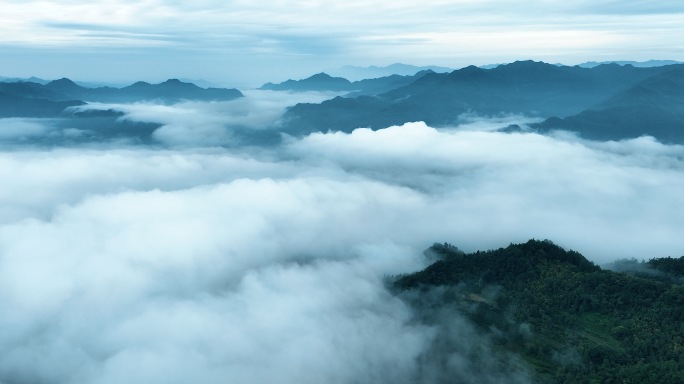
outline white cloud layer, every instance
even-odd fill
[[[330,92],[302,92],[294,93],[259,90],[244,90],[244,97],[224,102],[211,102],[187,101],[171,105],[164,105],[152,103],[116,104],[93,103],[68,109],[72,111],[103,110],[111,109],[125,113],[121,118],[137,122],[151,122],[163,124],[152,134],[155,140],[168,146],[215,146],[243,144],[239,136],[253,132],[274,130],[279,127],[279,121],[287,107],[299,103],[319,103],[338,94]],[[18,130],[15,128],[7,130],[9,135]],[[3,131],[0,131],[1,140]]]
[[[314,134],[289,146],[291,151],[314,162],[331,162],[347,170],[390,183],[425,191],[431,198],[429,208],[434,216],[423,216],[412,219],[425,221],[416,227],[434,228],[428,223],[440,216],[445,217],[436,230],[468,250],[531,238],[548,238],[582,252],[597,261],[618,257],[650,257],[682,253],[684,244],[675,234],[684,214],[677,191],[684,187],[682,156],[682,146],[665,146],[649,138],[600,144],[578,141],[572,137],[560,139],[528,133],[507,134],[494,132],[436,130],[419,122],[377,131],[358,129],[351,133]]]
[[[256,154],[240,148],[151,149],[143,148],[53,149],[49,150],[13,148],[0,154],[0,285],[0,382],[118,383],[245,382],[295,383],[425,382],[426,368],[420,365],[432,346],[435,329],[415,324],[407,306],[384,290],[383,276],[418,270],[427,262],[420,252],[434,242],[451,242],[465,250],[497,247],[532,238],[548,238],[599,263],[618,257],[646,258],[684,254],[681,225],[684,220],[684,149],[643,138],[622,142],[597,143],[525,133],[507,134],[488,131],[487,123],[470,123],[479,130],[436,130],[418,122],[376,131],[359,129],[351,133],[317,133]],[[451,360],[462,374],[476,375],[465,356],[489,353],[486,342],[455,317],[456,340],[464,340]],[[524,382],[526,375],[514,376],[471,376],[473,382]],[[184,120],[182,105],[168,115],[170,126]]]

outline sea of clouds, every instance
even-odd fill
[[[233,140],[232,129],[272,129],[289,100],[273,93],[256,94],[235,103],[186,103],[175,106],[138,105],[118,106],[131,119],[164,123],[156,134],[158,147],[112,143],[47,147],[16,143],[17,131],[37,135],[51,131],[36,120],[0,119],[0,139],[13,139],[0,153],[0,383],[369,383],[437,383],[447,377],[478,383],[525,382],[528,376],[513,357],[490,358],[489,340],[455,314],[450,336],[454,341],[443,365],[432,362],[439,331],[417,321],[410,307],[385,288],[387,276],[416,271],[430,262],[421,252],[435,242],[450,242],[465,251],[496,248],[534,238],[551,240],[565,248],[577,250],[599,265],[618,258],[645,258],[684,255],[684,146],[663,145],[648,137],[618,142],[590,142],[563,133],[546,137],[532,132],[502,133],[491,128],[528,121],[521,117],[471,120],[466,126],[436,129],[419,122],[373,131],[361,128],[351,133],[321,132],[298,138],[285,135],[278,146],[243,146]]]

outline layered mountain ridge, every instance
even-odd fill
[[[679,85],[684,79],[683,64],[638,68],[631,65],[605,64],[590,68],[559,66],[533,61],[520,61],[490,69],[469,66],[449,73],[425,73],[409,83],[382,93],[337,97],[319,104],[298,104],[290,108],[284,116],[285,130],[292,134],[299,135],[321,130],[336,130],[348,132],[360,127],[378,129],[413,121],[423,121],[432,126],[443,127],[457,125],[461,116],[466,113],[484,116],[522,115],[550,119],[532,128],[545,132],[556,129],[572,130],[588,138],[621,139],[650,135],[667,142],[684,142],[684,116],[680,112],[681,107]],[[628,114],[615,117],[615,113],[635,103],[644,109],[631,109]],[[588,112],[593,118],[575,117]],[[657,127],[660,121],[664,124],[662,130]]]
[[[565,66],[527,60],[486,68],[471,66],[445,73],[424,70],[411,75],[393,75],[354,81],[320,72],[305,79],[263,84],[262,90],[294,92],[333,92],[331,98],[319,103],[300,103],[288,107],[280,120],[270,128],[269,144],[281,133],[293,136],[302,136],[319,131],[337,131],[350,132],[357,128],[377,129],[418,121],[440,128],[456,127],[470,116],[491,117],[522,116],[536,118],[539,122],[522,127],[516,126],[501,127],[502,131],[526,130],[545,134],[558,130],[573,131],[583,138],[595,140],[620,140],[649,135],[664,143],[684,143],[684,64],[673,64],[637,67],[630,64],[609,63],[587,66]],[[157,84],[139,82],[120,88],[108,86],[86,87],[64,78],[44,83],[27,81],[0,82],[0,118],[76,118],[71,108],[90,103],[132,103],[146,101],[169,104],[185,100],[206,101],[233,100],[244,96],[238,89],[202,88],[194,84],[173,79]]]
[[[144,82],[137,82],[124,88],[106,87],[89,88],[79,85],[66,77],[43,84],[32,82],[0,82],[0,98],[3,102],[0,106],[0,117],[53,117],[62,116],[65,107],[83,105],[89,102],[116,103],[128,103],[144,101],[153,101],[165,103],[172,103],[184,100],[219,101],[224,100],[232,100],[244,96],[238,89],[212,88],[202,88],[192,84],[175,79],[171,79],[159,84],[152,84]]]

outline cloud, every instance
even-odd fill
[[[256,140],[250,137],[272,131],[278,127],[280,118],[288,106],[302,102],[321,102],[336,95],[335,93],[317,92],[292,93],[256,90],[244,90],[245,97],[223,102],[209,102],[187,101],[171,105],[163,105],[152,103],[118,104],[95,103],[71,108],[72,111],[99,110],[113,109],[125,113],[121,119],[142,122],[159,123],[164,125],[153,133],[153,138],[161,143],[172,146],[215,146],[245,144],[245,140],[249,142]],[[273,136],[278,137],[277,133],[273,132]]]
[[[366,181],[343,183],[314,177],[278,181],[271,179],[243,179],[172,191],[148,190],[86,195],[79,203],[57,206],[48,219],[29,218],[1,226],[0,304],[5,308],[0,335],[0,377],[6,381],[112,382],[131,379],[131,371],[148,382],[180,382],[190,377],[209,383],[227,377],[249,382],[351,382],[359,380],[405,382],[415,368],[413,362],[431,336],[430,329],[408,323],[411,314],[405,305],[385,291],[381,276],[410,270],[422,265],[412,249],[378,239],[392,216],[376,215],[411,200],[413,193]],[[362,225],[354,220],[374,215],[379,218]]]
[[[70,125],[68,119],[56,118],[0,118],[0,148],[10,150],[17,145],[27,146],[44,145],[50,145],[58,143],[65,143],[83,141],[87,141],[94,132],[87,129],[80,129]]]
[[[50,131],[50,127],[42,122],[38,119],[3,118],[2,118],[0,121],[0,141],[7,143],[13,143],[32,140],[31,139],[45,136]]]
[[[15,146],[0,153],[0,254],[0,382],[110,383],[128,381],[156,383],[198,382],[364,382],[421,383],[467,372],[472,382],[525,382],[527,375],[514,359],[504,356],[504,372],[482,373],[477,367],[487,367],[493,347],[456,314],[451,314],[453,330],[421,323],[409,306],[386,290],[384,277],[417,270],[429,261],[420,253],[432,243],[448,241],[467,251],[503,246],[533,237],[548,238],[597,262],[628,257],[643,258],[681,254],[682,186],[682,147],[662,145],[648,138],[606,144],[526,133],[506,134],[489,130],[508,121],[472,120],[469,128],[437,130],[418,122],[376,131],[358,129],[351,133],[319,133],[266,148],[199,146],[193,137],[176,136],[179,146],[167,148],[99,146],[43,149]],[[230,105],[209,103],[153,108],[147,105],[121,107],[132,119],[167,117],[166,125],[185,122],[227,124],[213,108],[225,110],[242,125],[254,127],[277,116],[260,117]],[[265,93],[263,98],[244,101],[280,109],[280,98],[293,95]],[[439,335],[447,333],[453,346],[446,355]]]
[[[1,44],[5,50],[20,51],[3,60],[14,76],[38,75],[49,78],[81,76],[87,80],[112,81],[159,80],[158,76],[204,77],[217,82],[236,84],[266,82],[294,76],[303,77],[341,63],[359,65],[385,65],[411,58],[412,64],[456,67],[506,62],[522,59],[533,59],[574,64],[590,60],[646,60],[656,58],[683,59],[683,52],[678,39],[682,34],[681,22],[682,6],[676,2],[590,2],[579,0],[557,4],[546,1],[528,2],[525,7],[503,0],[473,1],[426,1],[419,3],[403,1],[386,1],[333,3],[281,1],[265,5],[240,1],[228,2],[204,1],[191,4],[168,1],[103,1],[83,3],[68,1],[38,2],[3,1]],[[34,55],[51,62],[51,66],[37,66]]]
[[[303,140],[290,142],[289,151],[312,162],[329,162],[351,172],[425,193],[429,198],[424,210],[444,219],[440,227],[423,221],[423,226],[450,239],[460,247],[470,250],[533,238],[548,238],[575,249],[598,261],[619,257],[663,256],[681,253],[684,245],[674,234],[684,213],[678,208],[684,201],[674,192],[682,188],[682,147],[661,145],[647,138],[601,144],[548,137],[530,133],[505,134],[496,132],[435,130],[420,123],[409,124],[377,131],[358,129],[351,133],[313,134]],[[415,216],[409,220],[433,220]]]

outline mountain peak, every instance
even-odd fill
[[[317,80],[325,79],[329,79],[333,78],[333,77],[324,72],[320,72],[309,77],[308,79]]]
[[[61,83],[75,84],[73,81],[68,78],[64,77],[59,79],[51,81],[50,83],[63,84]]]
[[[48,83],[47,85],[51,87],[58,88],[80,88],[76,83],[71,80],[67,78],[60,78],[62,79],[55,80]]]
[[[540,68],[558,68],[556,65],[550,64],[544,62],[531,60],[522,60],[516,61],[511,63],[502,65],[496,68],[510,68],[519,69]]]
[[[472,65],[456,70],[448,74],[449,78],[454,79],[473,81],[474,80],[481,79],[484,77],[488,77],[489,71]],[[428,78],[426,75],[422,78]]]
[[[324,72],[320,72],[302,80],[288,80],[278,84],[268,83],[263,85],[260,89],[273,90],[306,91],[346,91],[350,90],[351,82],[345,78],[331,76]]]
[[[324,72],[320,72],[308,78],[300,81],[306,82],[304,81],[320,82],[333,83],[342,84],[346,85],[352,83],[345,78],[341,77],[335,77],[328,74]]]
[[[550,81],[556,81],[565,78],[565,74],[568,67],[562,67],[552,64],[530,60],[523,61],[516,61],[512,63],[498,66],[490,71],[529,79],[533,78],[546,78]]]
[[[158,86],[167,89],[187,90],[192,89],[196,89],[201,88],[192,83],[184,82],[174,78],[173,79],[169,79],[164,82],[159,84]]]
[[[481,73],[485,71],[484,69],[478,67],[473,65],[469,65],[469,66],[463,68],[459,70],[458,71],[458,72],[465,73]]]
[[[146,87],[151,85],[150,83],[143,81],[138,81],[128,87],[126,88],[135,87]]]

